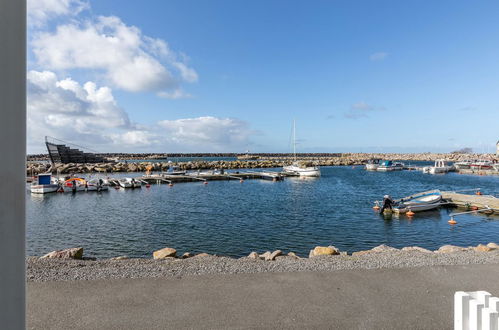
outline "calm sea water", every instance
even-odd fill
[[[214,181],[206,185],[199,183],[181,183],[173,186],[159,185],[133,190],[111,190],[103,193],[51,194],[43,196],[27,195],[27,247],[29,255],[40,255],[56,249],[84,246],[86,256],[109,257],[124,255],[139,257],[150,257],[153,251],[166,246],[175,248],[180,252],[203,252],[232,256],[243,256],[254,250],[261,251],[279,249],[305,255],[316,245],[332,245],[349,252],[371,248],[383,243],[396,247],[417,245],[434,250],[443,244],[472,245],[494,241],[499,243],[499,216],[472,215],[457,216],[458,225],[448,225],[449,213],[456,210],[446,208],[416,214],[411,220],[402,214],[399,218],[385,218],[372,211],[372,202],[387,193],[396,198],[431,189],[457,190],[481,187],[485,193],[499,194],[499,177],[451,174],[443,175],[429,175],[414,171],[385,173],[367,172],[360,167],[322,167],[322,177],[309,179],[289,178],[282,182],[247,180],[243,183],[236,181]]]

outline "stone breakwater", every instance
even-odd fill
[[[72,163],[68,164],[53,164],[37,162],[31,162],[27,164],[26,172],[28,176],[48,172],[65,174],[72,173],[93,173],[98,172],[103,173],[126,172],[145,172],[150,166],[152,171],[165,171],[172,165],[184,170],[231,169],[270,168],[280,167],[290,164],[294,158],[286,154],[265,157],[261,157],[257,160],[241,160],[227,161],[223,160],[213,161],[200,161],[178,162],[169,163],[165,161],[159,162],[131,162],[122,161],[113,163],[81,164]],[[299,155],[298,160],[305,165],[332,166],[344,166],[363,165],[370,159],[375,158],[379,158],[387,160],[399,160],[407,162],[418,161],[433,161],[439,159],[444,159],[448,161],[453,162],[483,158],[483,155],[473,154],[439,154],[431,153],[409,154],[343,154],[338,157],[332,157],[319,155]],[[487,158],[493,160],[499,160],[499,156],[487,155]]]
[[[80,257],[81,248],[51,252],[42,258],[27,257],[27,281],[51,281],[86,280],[120,278],[169,277],[209,274],[310,271],[331,271],[345,269],[369,269],[417,267],[441,265],[499,264],[499,245],[494,243],[472,247],[464,247],[445,245],[434,252],[420,247],[407,247],[400,249],[382,245],[369,250],[355,252],[349,255],[332,246],[312,248],[308,258],[298,256],[292,252],[285,253],[279,250],[261,253],[251,252],[247,257],[231,258],[203,253],[194,255],[186,252],[178,256],[176,249],[168,248],[155,251],[155,259],[118,257],[99,260],[92,258],[73,259],[70,255]]]

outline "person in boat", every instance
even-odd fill
[[[380,208],[380,213],[383,213],[385,209],[390,209],[391,211],[394,204],[394,203],[393,199],[389,196],[391,195],[385,195],[383,199],[383,203],[381,209]]]

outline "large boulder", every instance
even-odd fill
[[[376,253],[395,252],[400,250],[397,249],[383,244],[370,249],[372,250],[367,250],[354,252],[353,251],[352,256],[359,256],[367,254]]]
[[[310,251],[309,258],[323,255],[337,255],[339,254],[339,250],[333,246],[324,247],[320,246],[316,246],[313,250]]]
[[[166,248],[161,249],[153,252],[153,259],[163,259],[169,257],[175,257],[176,255],[176,251],[175,249],[166,247]]]
[[[433,253],[433,252],[427,249],[420,247],[416,246],[412,246],[410,247],[404,247],[400,250],[405,251],[415,251],[425,253]]]
[[[442,246],[437,250],[434,252],[439,253],[452,253],[459,252],[467,250],[467,248],[451,245],[446,245]]]
[[[200,253],[194,256],[195,257],[197,258],[202,257],[210,257],[211,255],[207,253]]]
[[[384,244],[377,246],[371,249],[372,252],[393,252],[398,251],[398,249],[388,246]]]
[[[290,252],[286,255],[288,256],[296,259],[300,259],[299,255],[298,257],[294,252]]]
[[[268,260],[270,257],[272,253],[270,251],[266,251],[266,252],[260,255],[259,256],[260,259]]]
[[[474,247],[474,250],[477,252],[488,252],[493,250],[495,249],[488,246],[489,245],[479,244],[478,246]]]
[[[82,246],[77,248],[73,248],[62,250],[53,251],[41,257],[42,258],[49,258],[70,259],[82,259],[83,255],[83,250]]]
[[[254,252],[251,252],[248,256],[249,260],[250,259],[258,260],[259,258],[259,257],[258,253],[253,251]]]
[[[275,258],[282,255],[282,251],[281,250],[277,250],[273,252],[264,260],[270,261],[273,260],[277,259]]]
[[[491,242],[492,243],[488,243],[487,246],[488,247],[494,249],[499,249],[499,244],[498,244]]]

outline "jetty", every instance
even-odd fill
[[[449,204],[470,209],[471,208],[486,209],[490,209],[496,212],[499,212],[499,198],[491,195],[485,195],[481,194],[479,189],[473,189],[475,192],[475,194],[465,194],[461,192],[447,191],[442,191],[442,196]]]
[[[162,173],[145,175],[135,178],[135,179],[151,184],[159,184],[166,183],[170,184],[182,182],[197,182],[202,181],[207,183],[209,181],[234,180],[243,181],[249,179],[256,179],[274,181],[282,181],[286,177],[295,175],[282,172],[277,172],[265,171],[267,172],[253,171],[249,172],[243,171],[220,173],[220,172],[213,171],[211,172],[202,172],[198,173],[194,172],[183,174],[174,174]]]

